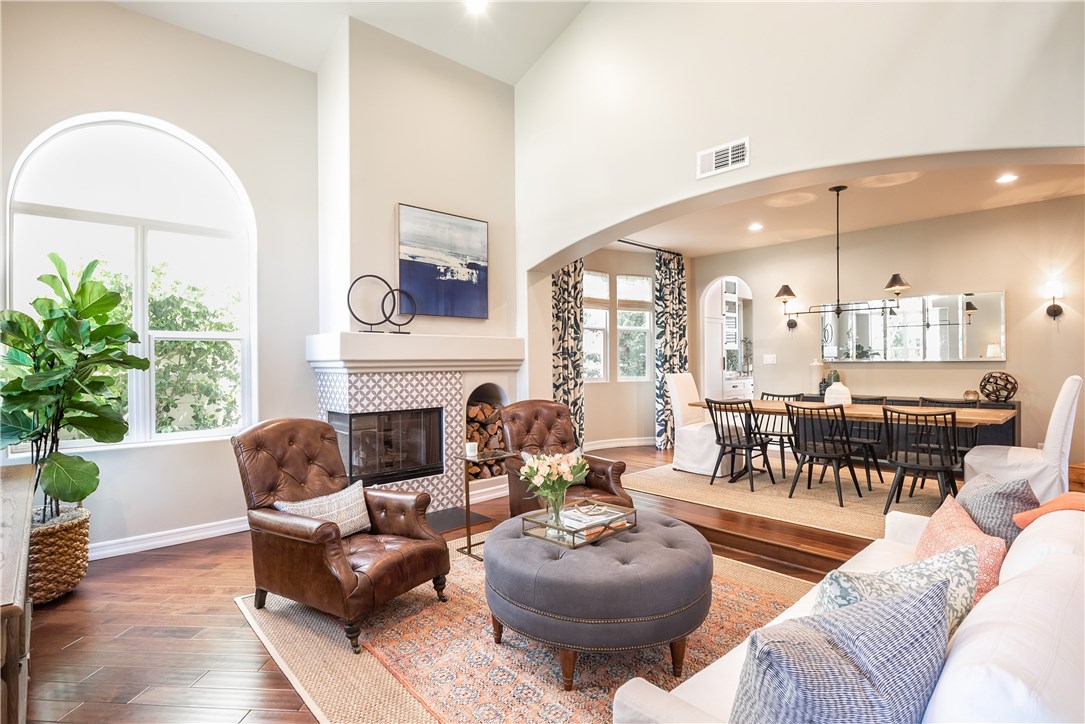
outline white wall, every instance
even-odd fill
[[[258,385],[256,389],[260,418],[315,415],[314,379],[304,359],[304,336],[317,330],[316,155],[316,75],[108,4],[90,3],[4,3],[2,7],[3,115],[2,168],[5,199],[14,160],[36,136],[59,121],[88,112],[125,111],[159,117],[195,135],[215,149],[237,173],[253,204],[258,233]],[[101,467],[102,485],[86,502],[93,515],[91,542],[109,541],[240,517],[245,511],[240,481],[228,439],[205,442],[106,449],[85,455]]]
[[[980,378],[992,369],[1009,372],[1021,385],[1016,398],[1022,403],[1022,445],[1034,446],[1043,439],[1051,409],[1063,380],[1072,373],[1085,376],[1085,199],[1079,196],[849,233],[841,235],[842,267],[841,294],[844,301],[882,298],[882,286],[891,274],[898,271],[913,285],[907,296],[1005,290],[1007,358],[1005,362],[909,363],[831,362],[854,394],[959,397],[965,389],[978,389]],[[781,304],[773,299],[781,284],[788,283],[800,297],[790,308],[803,309],[835,299],[834,237],[698,258],[693,263],[695,283],[691,289],[691,319],[700,319],[699,301],[708,283],[722,274],[738,275],[750,284],[753,294],[753,340],[754,374],[757,390],[784,393],[810,391],[809,363],[820,356],[820,316],[800,315],[795,331],[787,332]],[[1064,314],[1057,323],[1044,314],[1049,301],[1041,297],[1044,282],[1054,276],[1065,285]],[[1078,409],[1071,461],[1085,460],[1085,404]],[[700,380],[701,340],[693,337],[690,355],[693,371]],[[777,365],[763,365],[764,354],[776,354]],[[690,336],[699,335],[700,325],[693,323]]]

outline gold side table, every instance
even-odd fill
[[[472,541],[472,530],[470,492],[470,481],[467,471],[467,463],[473,462],[478,463],[491,463],[519,456],[518,454],[506,451],[500,451],[488,454],[481,452],[476,456],[456,455],[455,458],[464,462],[464,477],[466,545],[456,549],[461,553],[481,562],[482,557],[473,553],[473,549],[476,545],[481,548],[485,541],[475,545]]]

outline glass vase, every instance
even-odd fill
[[[560,491],[547,498],[548,512],[548,522],[551,527],[547,529],[547,537],[558,540],[565,540],[568,534],[560,528],[563,528],[562,514],[565,503],[565,491]]]

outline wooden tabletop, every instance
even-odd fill
[[[1016,409],[988,408],[947,408],[904,406],[897,408],[909,412],[918,412],[953,411],[957,413],[957,423],[959,427],[973,427],[981,425],[999,425],[1011,420],[1016,414]],[[845,416],[849,419],[879,421],[883,420],[882,405],[852,404],[844,407]],[[751,400],[753,407],[756,413],[786,415],[785,401],[775,400]],[[823,403],[809,402],[792,402],[793,405],[812,408],[824,407]],[[688,403],[694,407],[707,408],[707,404],[703,401]]]
[[[2,536],[2,546],[0,550],[0,581],[0,609],[4,618],[21,613],[26,596],[24,573],[28,562],[28,539],[33,487],[34,468],[30,465],[4,466],[0,472],[0,494],[2,501],[0,508],[0,532]]]

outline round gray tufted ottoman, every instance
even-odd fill
[[[576,550],[522,534],[522,522],[517,516],[495,527],[486,541],[485,557],[486,595],[493,621],[495,643],[500,643],[504,626],[531,638],[558,647],[565,689],[571,691],[577,652],[630,650],[670,644],[674,674],[681,677],[687,635],[702,625],[711,605],[712,552],[703,535],[682,522],[654,512],[638,510],[638,527]]]

